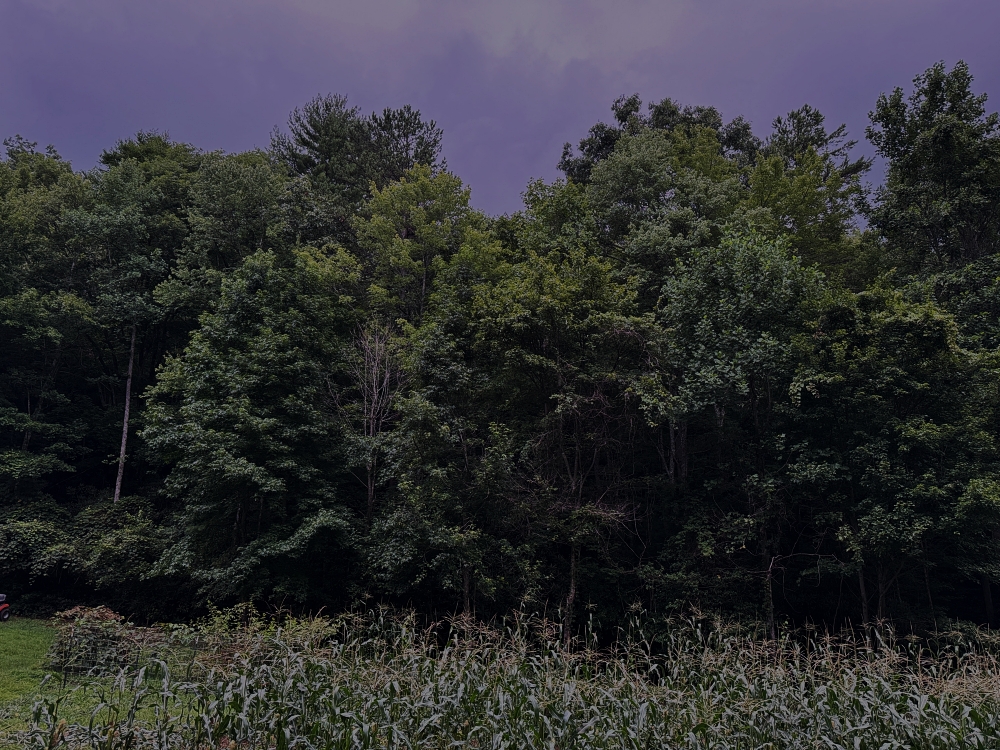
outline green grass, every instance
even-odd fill
[[[55,629],[45,621],[26,619],[13,619],[0,625],[0,731],[23,728],[29,719],[31,705],[38,695],[41,681],[46,673],[46,656],[56,633]]]
[[[13,619],[0,625],[0,707],[34,696],[45,673],[45,658],[55,636],[55,629],[44,621],[28,619]]]

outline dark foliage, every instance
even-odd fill
[[[567,638],[590,620],[610,628],[641,609],[661,618],[689,606],[761,620],[775,636],[785,623],[866,624],[879,618],[926,630],[954,617],[997,624],[993,598],[1000,575],[1000,292],[1000,134],[965,65],[928,69],[907,99],[900,89],[877,101],[868,135],[888,164],[885,185],[870,195],[862,182],[873,162],[852,155],[853,140],[808,105],[774,120],[771,134],[758,139],[742,117],[726,122],[717,109],[622,97],[613,104],[614,124],[598,123],[559,163],[568,179],[528,185],[522,212],[490,218],[469,207],[469,192],[441,161],[441,130],[408,106],[365,117],[341,96],[318,97],[294,112],[268,152],[208,153],[159,133],[140,133],[102,153],[100,169],[78,173],[55,152],[15,136],[0,163],[0,573],[13,601],[37,608],[100,602],[142,619],[184,619],[214,604],[248,600],[313,611],[371,600],[487,617],[520,608],[557,614]]]

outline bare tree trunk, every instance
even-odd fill
[[[679,480],[683,483],[686,481],[688,473],[687,434],[687,420],[680,422],[678,429],[677,448],[678,462],[678,472]]]
[[[877,585],[878,589],[877,610],[877,617],[879,621],[884,620],[886,616],[885,607],[885,595],[889,585],[886,581],[886,575],[883,567],[880,563],[877,567]]]
[[[863,566],[858,568],[858,576],[862,608],[862,622],[865,629],[867,630],[870,622],[870,618],[867,592]]]
[[[574,605],[577,591],[577,572],[579,553],[579,548],[578,544],[574,544],[571,549],[570,572],[570,580],[569,589],[566,600],[566,615],[564,619],[564,641],[567,649],[572,642],[572,633],[574,609]]]
[[[21,450],[26,452],[32,435],[30,427],[26,427],[24,432]],[[26,414],[27,418],[26,423],[30,426],[32,413],[32,406],[30,388],[27,392],[27,410]]]
[[[668,477],[671,485],[675,484],[676,480],[676,464],[677,460],[676,449],[676,429],[672,420],[671,421],[668,428],[669,438],[669,456],[667,464],[668,466]]]
[[[676,421],[671,419],[668,424],[669,444],[666,463],[668,479],[671,485],[681,482],[687,478],[687,445],[686,441],[687,433],[687,421],[680,420]]]
[[[367,497],[366,520],[366,528],[370,530],[375,505],[376,495],[376,483],[377,477],[374,457],[367,463]]]
[[[992,581],[988,575],[983,573],[981,577],[984,598],[984,602],[987,615],[987,620],[990,627],[996,627],[998,623],[995,616],[992,594]],[[994,541],[1000,541],[1000,528],[994,528],[991,535]]]
[[[39,395],[33,410],[30,387],[26,390],[27,402],[27,409],[26,413],[28,425],[25,430],[22,443],[21,451],[27,451],[31,439],[33,435],[30,427],[32,415],[40,413],[43,405],[44,395],[48,385],[53,382],[58,372],[62,351],[62,343],[60,343],[56,350],[50,374],[44,379],[39,390]]]
[[[937,628],[936,615],[933,602],[928,569],[926,563],[923,567],[926,591],[928,597],[928,601],[934,623],[935,631]]]
[[[137,325],[133,322],[127,375],[122,437],[117,477],[113,501],[117,503],[120,498],[126,454],[131,397]]]
[[[768,629],[769,636],[772,641],[777,641],[777,631],[775,614],[774,609],[773,586],[772,587],[774,559],[773,557],[768,569],[766,583],[767,581]]]
[[[338,405],[349,419],[360,421],[360,431],[368,456],[366,460],[364,477],[357,476],[366,486],[366,507],[365,518],[366,528],[370,528],[377,502],[378,478],[379,438],[395,415],[394,400],[405,379],[392,348],[391,330],[377,321],[357,330],[355,342],[357,357],[351,372],[359,397],[360,414],[354,414],[346,410],[338,401]]]
[[[463,583],[464,613],[470,616],[472,612],[471,603],[471,594],[472,574],[471,567],[468,565],[464,565],[462,571]]]
[[[995,624],[994,608],[992,596],[991,583],[989,576],[984,573],[980,575],[988,626],[993,627]]]
[[[721,465],[722,461],[723,447],[723,431],[725,415],[725,408],[715,403],[714,407],[716,418],[716,461],[717,465]],[[754,417],[756,422],[756,408],[754,408]],[[751,401],[755,404],[755,399]]]

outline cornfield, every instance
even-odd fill
[[[460,620],[441,628],[419,629],[412,618],[372,617],[287,622],[285,626],[165,631],[155,646],[131,651],[122,663],[105,662],[35,705],[30,729],[20,739],[23,747],[114,750],[238,748],[248,750],[391,748],[587,749],[692,748],[719,750],[762,748],[885,749],[1000,748],[1000,663],[987,649],[954,642],[932,649],[924,642],[809,635],[768,643],[736,630],[690,622],[675,623],[650,641],[638,633],[623,638],[615,649],[565,648],[557,632],[545,624],[520,621],[503,630]],[[71,716],[68,707],[83,705],[87,713]]]

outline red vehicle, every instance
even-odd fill
[[[6,595],[0,593],[0,622],[5,622],[9,619],[11,614],[10,609],[10,605],[6,601]]]

